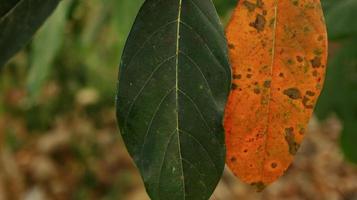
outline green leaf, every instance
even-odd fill
[[[10,58],[26,44],[31,38],[35,32],[42,24],[45,20],[52,12],[56,7],[59,1],[60,0],[49,0],[45,1],[41,0],[1,0],[0,7],[0,67],[2,67],[7,61]]]
[[[355,20],[357,17],[357,1],[355,0],[341,0],[339,1],[334,1],[333,6],[329,7],[326,17],[326,21],[328,29],[329,37],[330,40],[334,40],[338,39],[343,38],[354,36],[357,34],[357,26]],[[328,5],[327,1],[325,4]]]
[[[32,99],[37,97],[41,89],[43,84],[46,80],[51,69],[55,57],[60,49],[61,48],[64,36],[64,32],[66,21],[67,12],[69,8],[71,1],[67,0],[58,6],[58,8],[53,14],[46,22],[36,35],[33,41],[33,48],[31,52],[31,66],[27,82],[27,86],[30,98]]]
[[[119,90],[117,96],[117,117],[121,133],[128,150],[140,171],[149,195],[154,200],[163,199],[178,200],[205,200],[209,198],[220,178],[224,167],[225,159],[224,133],[222,125],[223,112],[230,86],[231,75],[224,34],[216,12],[211,0],[146,0],[139,12],[129,36],[123,53],[119,76]]]

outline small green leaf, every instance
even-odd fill
[[[26,44],[31,38],[35,32],[52,12],[56,7],[59,1],[60,0],[45,0],[47,1],[39,0],[1,0],[0,7],[0,67],[2,67],[7,61],[10,58]]]
[[[129,36],[123,53],[119,76],[119,88],[117,96],[117,117],[121,133],[128,150],[140,171],[149,195],[154,200],[207,200],[214,190],[221,176],[224,167],[225,159],[224,133],[222,125],[223,112],[231,82],[231,75],[224,34],[216,12],[211,0],[146,0],[139,12]]]
[[[64,36],[64,32],[66,21],[67,12],[69,8],[71,0],[67,0],[58,6],[58,8],[53,14],[46,22],[42,28],[38,32],[33,41],[33,48],[31,52],[31,66],[27,82],[27,86],[29,94],[31,99],[36,98],[51,69],[52,63],[57,53],[60,49],[63,41]]]

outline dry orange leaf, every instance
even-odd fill
[[[261,189],[281,176],[291,163],[303,139],[307,124],[312,114],[314,106],[321,91],[325,74],[327,55],[327,35],[320,0],[240,0],[226,31],[233,74],[232,90],[226,107],[225,120],[227,155],[227,163],[233,173],[243,181],[256,186]]]

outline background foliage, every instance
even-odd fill
[[[1,157],[8,159],[16,164],[23,175],[23,180],[19,181],[10,177],[8,192],[8,199],[15,199],[30,188],[32,192],[34,183],[46,184],[48,180],[42,176],[44,172],[55,173],[50,169],[55,168],[56,174],[50,177],[54,180],[66,178],[65,182],[70,188],[62,191],[59,186],[57,193],[51,189],[47,194],[54,194],[62,199],[122,199],[125,192],[132,189],[135,178],[130,175],[135,169],[130,161],[119,137],[114,116],[114,98],[116,89],[117,71],[121,52],[132,23],[143,0],[63,0],[53,14],[37,33],[31,42],[2,68],[0,74],[0,139]],[[357,13],[357,0],[323,0],[324,7],[330,38],[330,58],[325,88],[315,114],[322,120],[336,116],[344,124],[339,144],[347,160],[357,163],[357,27],[354,21]],[[214,0],[223,23],[228,21],[232,8],[236,5],[236,0]],[[32,162],[35,158],[41,161],[43,169]],[[33,171],[31,167],[42,169],[40,172]],[[9,179],[0,177],[0,189],[2,181]]]

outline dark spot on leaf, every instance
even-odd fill
[[[299,131],[300,136],[301,135],[304,135],[305,133],[305,129],[303,128],[302,127]]]
[[[303,58],[301,56],[297,56],[296,58],[298,62],[301,62],[299,63],[303,62]]]
[[[308,104],[310,100],[308,97],[304,96],[303,101],[302,99],[302,104],[303,104],[305,108],[310,109],[314,108],[313,107],[313,105],[310,105]]]
[[[263,31],[266,23],[266,20],[264,16],[260,14],[257,14],[256,19],[254,22],[250,23],[250,26],[254,27],[258,32],[259,32]]]
[[[312,67],[315,68],[319,68],[321,65],[321,57],[316,56],[315,58],[311,60]]]
[[[312,75],[315,77],[318,76],[318,72],[315,70],[314,70]]]
[[[300,99],[301,97],[301,93],[299,89],[295,88],[290,88],[285,90],[282,92],[290,98],[296,100],[296,99]]]
[[[264,85],[263,83],[264,87],[269,88],[271,87],[271,80],[268,80],[264,81]]]
[[[306,91],[306,95],[311,96],[315,96],[315,92],[311,91],[307,90],[309,91]]]
[[[251,68],[248,68],[248,72],[251,72],[252,71]]]
[[[236,90],[238,88],[237,84],[233,83],[232,84],[231,89],[234,90]]]
[[[247,78],[251,78],[252,76],[252,74],[247,74]]]
[[[294,128],[292,127],[288,128],[286,128],[285,131],[286,135],[290,135],[293,134],[294,130]]]
[[[325,37],[321,35],[318,37],[318,41],[322,41],[324,38]]]
[[[265,3],[261,0],[257,0],[256,2],[256,6],[260,8],[262,8],[264,4]]]
[[[235,45],[231,43],[229,43],[228,46],[230,49],[235,49]]]
[[[288,128],[286,128],[285,131],[285,139],[287,143],[289,148],[289,152],[291,155],[295,155],[297,152],[300,146],[295,140],[294,133],[294,128],[292,127]]]
[[[276,162],[272,162],[271,164],[271,168],[275,169],[278,165]]]
[[[255,4],[250,2],[246,0],[243,2],[243,5],[247,8],[249,12],[251,12],[255,10],[256,6]]]
[[[255,94],[260,94],[260,89],[259,88],[255,88],[254,91]]]
[[[323,52],[323,50],[319,48],[315,48],[317,49],[314,49],[314,54],[317,56],[321,55]]]
[[[241,79],[242,75],[240,74],[236,75],[233,75],[233,79],[239,79],[237,80]]]
[[[290,66],[291,65],[295,63],[294,62],[292,59],[288,59],[287,62]]]
[[[236,157],[232,156],[234,157],[231,157],[230,161],[231,159],[231,162],[236,162],[237,158],[236,160]]]
[[[284,74],[283,73],[279,73],[279,77],[284,77]]]

